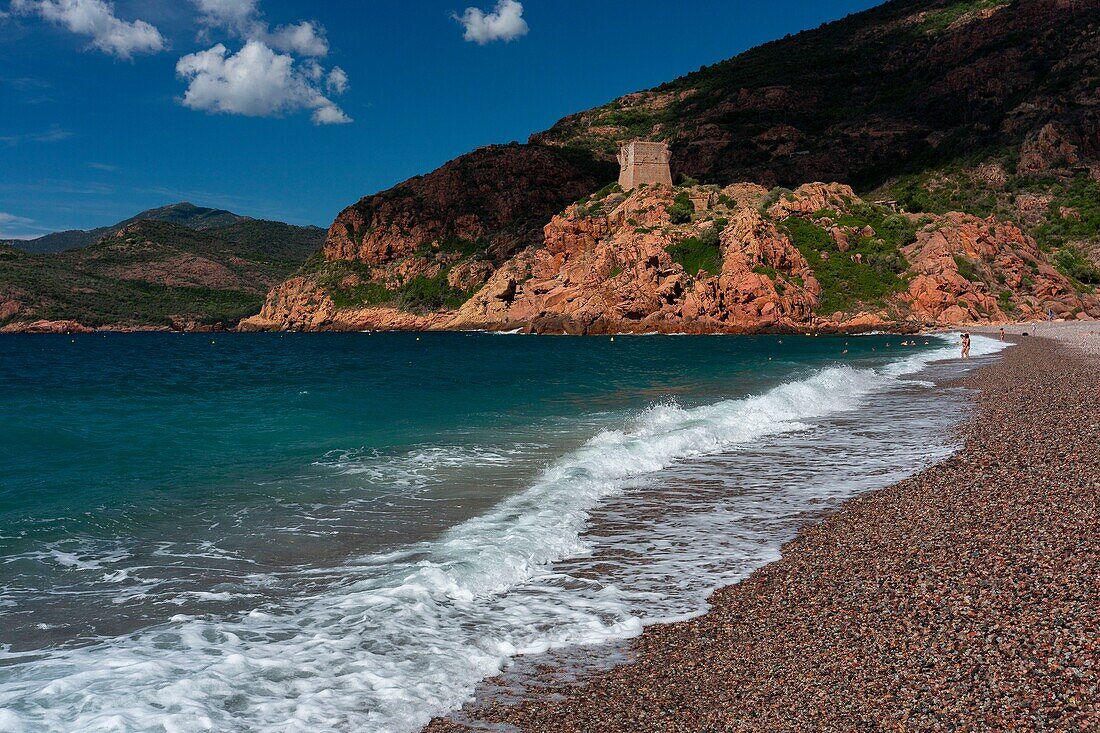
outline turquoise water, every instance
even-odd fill
[[[477,682],[520,653],[627,637],[649,622],[701,612],[707,590],[773,558],[778,545],[812,508],[908,473],[950,449],[942,433],[955,414],[926,386],[906,376],[953,351],[936,338],[901,348],[899,337],[538,337],[484,334],[273,334],[253,335],[100,334],[72,336],[9,336],[0,344],[0,730],[414,730],[429,717],[461,702]],[[847,469],[837,473],[837,451],[845,451]]]

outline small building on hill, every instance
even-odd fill
[[[622,146],[619,153],[620,172],[619,183],[624,191],[629,191],[641,184],[653,185],[657,184],[672,185],[670,167],[671,153],[667,144],[662,142],[633,141]]]

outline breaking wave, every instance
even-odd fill
[[[659,471],[812,428],[817,420],[859,409],[873,393],[885,392],[932,361],[955,355],[952,345],[899,359],[878,370],[834,366],[755,396],[691,408],[668,403],[651,406],[620,428],[600,432],[582,446],[551,463],[526,490],[437,538],[388,553],[362,557],[337,570],[344,582],[279,609],[259,608],[239,617],[177,615],[165,624],[87,647],[43,652],[0,669],[0,729],[7,731],[173,731],[244,730],[267,731],[415,731],[435,715],[463,704],[479,681],[501,671],[515,655],[631,637],[655,618],[639,615],[637,592],[593,573],[567,573],[559,561],[586,557],[594,548],[585,532],[593,510]],[[412,484],[445,458],[428,451],[406,465]],[[773,558],[783,537],[757,537],[754,563]],[[999,351],[1001,343],[974,336],[974,356]],[[329,462],[340,470],[361,471],[353,456],[333,456]],[[461,458],[492,463],[508,460],[506,455],[482,454]]]

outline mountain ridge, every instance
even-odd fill
[[[3,240],[3,244],[31,253],[41,254],[65,251],[94,244],[102,238],[138,221],[147,220],[170,221],[199,230],[220,227],[250,218],[221,209],[197,206],[188,202],[180,202],[146,210],[112,225],[86,230],[67,230],[48,234],[29,240]]]
[[[135,217],[86,246],[53,253],[35,253],[0,244],[0,331],[71,331],[91,328],[200,330],[228,328],[260,309],[266,290],[286,278],[324,243],[325,230],[241,217],[195,206],[192,213],[209,226],[199,229],[175,221]]]

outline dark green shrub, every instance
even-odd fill
[[[675,262],[681,265],[687,274],[693,277],[697,276],[701,270],[713,275],[717,275],[721,273],[723,259],[719,243],[719,233],[713,226],[702,231],[698,237],[688,237],[676,244],[669,246],[666,250]]]
[[[622,189],[618,182],[614,182],[605,186],[592,195],[591,199],[600,200],[613,193],[622,193]]]
[[[860,303],[880,303],[887,297],[905,288],[905,281],[901,275],[909,266],[899,248],[879,238],[859,237],[847,254],[838,252],[829,233],[815,223],[796,217],[790,217],[781,224],[792,242],[808,261],[822,290],[817,311],[824,315],[851,309]],[[863,263],[854,261],[854,254],[862,254]]]
[[[964,257],[956,254],[953,258],[957,267],[959,274],[964,278],[972,282],[978,282],[982,280],[978,275],[976,270],[975,263]]]
[[[673,224],[680,224],[689,223],[692,219],[695,209],[688,192],[681,192],[675,196],[674,203],[667,207],[666,210]]]
[[[1069,277],[1081,283],[1089,285],[1100,285],[1100,270],[1076,248],[1067,246],[1058,251],[1054,259],[1054,263],[1057,269]]]
[[[408,281],[397,290],[397,302],[400,307],[406,310],[417,311],[434,311],[442,309],[455,309],[460,307],[471,295],[450,286],[447,281],[446,271],[432,278],[417,276]]]

